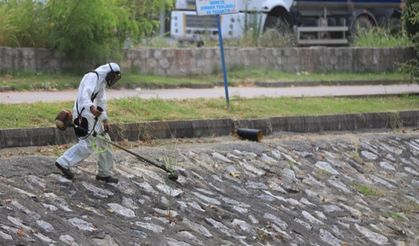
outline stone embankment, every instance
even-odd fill
[[[116,172],[120,178],[119,185],[107,185],[94,180],[95,160],[93,156],[76,169],[77,175],[75,181],[71,182],[61,177],[53,166],[55,156],[26,155],[4,156],[0,158],[0,245],[337,245],[419,245],[419,134],[408,130],[408,133],[386,132],[370,134],[310,135],[270,136],[261,143],[234,140],[228,137],[212,139],[200,144],[200,139],[188,144],[171,143],[154,147],[144,147],[133,151],[174,166],[180,173],[179,183],[168,181],[165,173],[154,167],[145,165],[123,152],[116,152]]]
[[[256,68],[273,69],[288,72],[300,72],[304,71],[311,72],[385,72],[396,71],[401,64],[413,58],[415,53],[412,48],[367,48],[345,47],[309,47],[305,48],[225,48],[227,68],[235,68],[252,69]],[[131,49],[124,50],[122,58],[118,60],[124,72],[130,71],[171,76],[197,74],[212,74],[220,69],[220,53],[218,47],[210,48],[195,48],[183,49],[153,48]],[[93,64],[83,64],[79,62],[70,60],[61,54],[47,49],[39,48],[20,48],[0,47],[0,71],[24,71],[53,72],[79,69],[83,72],[87,69],[97,67]]]

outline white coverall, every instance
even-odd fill
[[[98,73],[90,72],[84,75],[79,85],[77,98],[74,105],[73,112],[73,120],[78,117],[78,112],[81,112],[81,116],[86,118],[88,121],[88,131],[91,132],[95,122],[94,116],[89,109],[92,105],[101,107],[103,111],[99,118],[95,128],[96,134],[103,134],[109,140],[111,139],[107,133],[104,134],[104,130],[101,121],[107,120],[108,117],[106,111],[106,95],[105,91],[106,83],[105,77],[111,70],[109,64],[105,64],[94,70]],[[113,156],[106,143],[91,135],[85,139],[80,137],[78,143],[69,149],[61,156],[56,160],[63,168],[70,168],[75,166],[80,162],[90,156],[94,151],[93,146],[96,142],[98,148],[103,150],[98,152],[98,175],[102,177],[107,177],[112,175],[113,163]],[[113,70],[121,71],[116,63],[111,63]],[[98,93],[93,102],[91,99],[92,95]]]

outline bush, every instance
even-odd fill
[[[403,18],[404,20],[405,27],[408,34],[412,37],[419,33],[419,0],[406,0],[406,7]]]
[[[120,56],[124,43],[128,39],[137,44],[142,38],[153,33],[158,25],[158,14],[164,2],[169,8],[174,2],[166,3],[167,0],[43,0],[0,0],[0,45],[15,47],[42,47],[57,50],[67,54],[68,58],[78,61],[84,61],[88,60],[97,63],[110,59],[116,59]]]
[[[49,0],[45,7],[48,20],[48,35],[47,37],[48,47],[65,52],[71,58],[77,60],[85,60],[102,61],[106,59],[118,57],[122,48],[123,43],[128,36],[137,37],[139,28],[138,23],[129,19],[129,14],[124,10],[122,6],[116,6],[115,1],[103,0],[91,0],[87,1],[83,0]]]
[[[406,0],[406,7],[403,18],[405,27],[407,32],[409,36],[412,40],[414,44],[414,48],[416,53],[416,58],[408,62],[403,66],[403,70],[410,74],[412,80],[416,80],[419,81],[419,0]]]
[[[274,29],[268,29],[260,36],[259,41],[259,45],[262,47],[277,47],[275,48],[290,47],[295,46],[296,42],[296,37],[291,33],[293,32],[284,33],[280,33],[278,30]]]
[[[16,47],[41,47],[45,45],[45,29],[46,25],[41,16],[42,14],[42,4],[38,2],[34,2],[30,0],[13,0],[9,1],[0,1],[0,45]]]
[[[12,14],[9,9],[5,6],[0,6],[0,46],[13,46],[17,45],[18,42],[16,36],[17,28],[13,25],[12,24],[10,20],[11,20]]]
[[[119,3],[120,5],[124,6],[125,9],[129,9],[130,11],[131,18],[136,21],[141,28],[139,30],[139,37],[143,37],[150,36],[155,33],[159,25],[159,16],[161,9],[163,5],[167,12],[173,7],[175,0],[120,0]]]

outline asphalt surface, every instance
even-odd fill
[[[268,97],[319,97],[342,96],[367,96],[386,95],[409,94],[419,93],[419,84],[399,84],[397,85],[376,85],[354,86],[320,86],[277,88],[279,87],[229,87],[229,97],[242,97],[247,98],[267,96]],[[206,98],[216,98],[225,97],[224,87],[218,87],[207,89],[190,89],[186,88],[176,89],[161,89],[149,90],[135,89],[107,90],[107,95],[108,99],[115,99],[127,97],[139,97],[145,99],[153,99],[157,98],[164,99],[183,99]],[[63,91],[48,91],[8,92],[0,92],[0,103],[6,104],[21,103],[46,102],[67,101],[73,101],[77,93],[77,90],[67,90]]]

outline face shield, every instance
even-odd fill
[[[117,81],[121,79],[122,76],[120,71],[115,71],[112,67],[110,63],[109,62],[110,72],[109,71],[105,78],[105,79],[107,83],[108,87],[110,87],[114,85]]]

